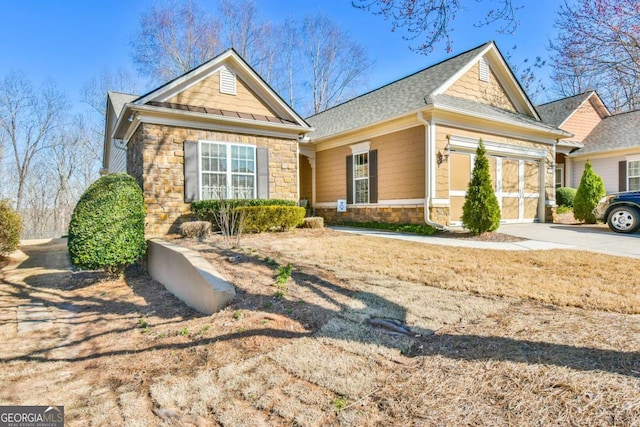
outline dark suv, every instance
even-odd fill
[[[600,200],[597,206],[592,212],[598,220],[606,222],[611,230],[621,233],[632,233],[636,231],[640,228],[640,191],[632,191],[613,194],[606,196]]]

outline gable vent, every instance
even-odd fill
[[[220,92],[224,94],[236,95],[236,77],[235,73],[230,70],[226,67],[222,67],[220,70]]]
[[[480,81],[487,82],[489,82],[489,68],[488,64],[484,58],[481,58],[479,62],[479,77]]]

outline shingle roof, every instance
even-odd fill
[[[117,120],[122,110],[122,107],[127,103],[133,102],[134,100],[138,98],[138,95],[135,95],[118,92],[108,91],[108,97],[112,104],[115,111],[115,119]]]
[[[582,103],[594,93],[593,91],[589,91],[580,94],[564,98],[544,104],[535,107],[544,122],[557,127],[561,125]]]
[[[480,46],[377,89],[307,118],[307,122],[317,129],[311,135],[312,140],[315,140],[393,118],[424,107],[428,102],[429,96],[491,43],[490,42]]]
[[[531,117],[499,108],[494,106],[444,94],[431,97],[428,99],[437,107],[446,107],[464,111],[468,113],[504,122],[510,122],[539,129],[546,131],[552,131],[559,132],[558,128],[550,124],[539,121]],[[567,136],[571,135],[567,133]]]
[[[640,147],[640,110],[617,114],[602,119],[602,120],[583,141],[584,147],[574,152],[575,155],[579,155],[635,147]]]

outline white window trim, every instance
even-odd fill
[[[365,141],[360,143],[349,145],[353,155],[365,153],[370,151],[371,142],[369,141]]]
[[[558,170],[561,170],[561,177],[560,184],[558,187],[558,183],[557,180],[554,184],[556,189],[560,187],[564,187],[564,178],[565,164],[561,163],[560,164],[556,164],[555,170],[554,172]],[[556,178],[555,174],[554,176],[554,180]]]
[[[199,140],[197,149],[198,163],[198,200],[203,200],[202,195],[203,190],[202,179],[203,170],[202,165],[202,144],[216,144],[225,146],[227,151],[226,162],[226,192],[225,198],[229,199],[231,198],[232,176],[239,173],[232,173],[232,147],[236,146],[245,148],[248,147],[253,149],[254,169],[253,173],[254,181],[252,198],[255,199],[257,196],[257,151],[255,145],[221,141],[205,140]],[[244,173],[240,175],[252,175]]]
[[[633,162],[640,162],[640,155],[635,155],[633,156],[627,156],[626,159],[627,166],[626,175],[627,186],[626,186],[628,191],[636,191],[640,190],[640,188],[632,190],[631,187],[631,178],[640,178],[640,175],[635,175],[631,176],[630,171],[630,163]]]
[[[353,183],[352,181],[353,189],[353,205],[366,205],[370,204],[370,161],[369,150],[354,153],[352,158],[353,166],[352,164],[353,172]],[[366,178],[356,178],[356,157],[363,154],[367,154],[367,174]],[[367,202],[357,202],[356,181],[366,179],[368,184],[367,187]]]

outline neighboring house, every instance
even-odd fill
[[[482,138],[488,154],[495,191],[501,208],[503,222],[552,221],[555,204],[554,178],[555,148],[557,141],[572,135],[543,122],[494,43],[490,42],[308,118],[308,122],[315,127],[310,143],[300,148],[300,196],[309,200],[317,213],[330,221],[371,221],[425,223],[443,226],[460,224],[463,205],[478,143]],[[346,200],[346,212],[337,212],[339,200]]]
[[[194,200],[224,198],[272,198],[298,200],[298,140],[304,138],[313,129],[272,90],[252,68],[233,50],[228,50],[213,59],[143,96],[136,96],[110,92],[108,96],[106,118],[103,173],[126,172],[136,178],[142,188],[147,209],[146,236],[151,237],[176,232],[180,223],[189,217],[189,203]]]
[[[584,146],[583,141],[600,122],[604,118],[611,115],[609,111],[595,91],[588,91],[577,95],[556,100],[536,107],[543,121],[573,134],[571,138],[559,141],[556,148],[556,155],[555,184],[556,188],[567,186],[571,186],[574,177],[572,164],[568,155]]]
[[[569,140],[562,141],[557,145],[556,187],[565,186],[578,188],[586,161],[590,160],[594,171],[603,178],[607,193],[631,190],[640,190],[640,111],[636,111],[612,115],[594,90],[552,102],[536,107],[543,120],[575,135]]]
[[[640,191],[640,110],[612,115],[603,119],[583,141],[584,147],[574,152],[569,155],[573,170],[571,186],[577,188],[584,170],[585,162],[589,159],[594,171],[602,177],[607,193],[622,191]]]

